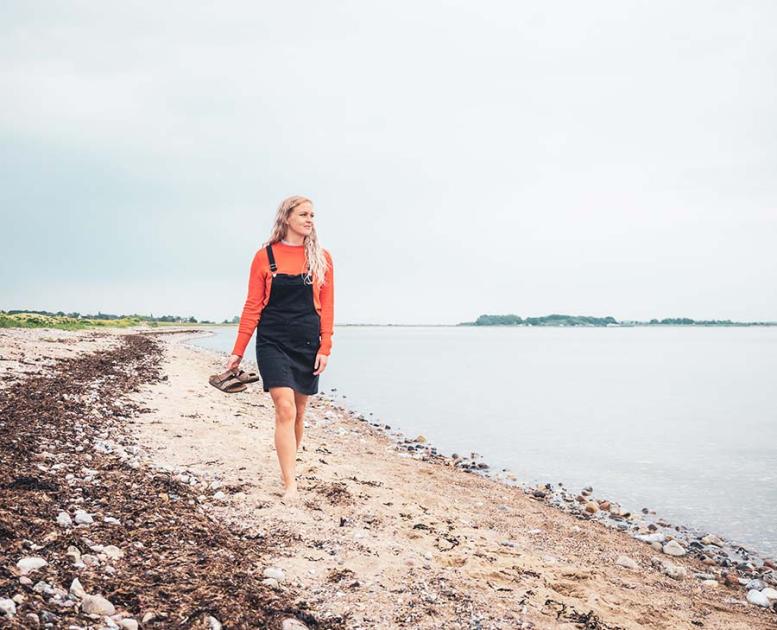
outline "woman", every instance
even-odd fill
[[[319,244],[315,229],[312,202],[303,196],[293,196],[280,203],[270,238],[254,257],[250,271],[247,299],[241,315],[237,338],[227,365],[227,370],[236,370],[252,334],[256,330],[256,357],[265,392],[269,391],[275,406],[275,443],[284,489],[282,502],[287,505],[298,498],[295,470],[296,453],[302,440],[304,415],[309,396],[318,392],[319,375],[325,370],[330,352],[333,329],[334,280],[332,258]]]

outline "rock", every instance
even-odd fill
[[[99,558],[95,555],[91,554],[83,554],[81,557],[81,561],[85,566],[94,567],[100,564]]]
[[[45,624],[54,624],[58,620],[58,616],[48,611],[44,610],[40,612],[40,620]]]
[[[687,576],[687,572],[684,567],[676,565],[668,560],[656,557],[652,557],[651,560],[651,564],[659,569],[664,574],[674,579],[679,580]]]
[[[62,511],[58,515],[56,519],[57,524],[63,527],[68,528],[73,526],[73,522],[70,516],[67,512]]]
[[[665,534],[660,533],[655,533],[651,534],[639,534],[634,537],[641,541],[651,543],[655,542],[662,543],[666,540]]]
[[[122,550],[117,547],[113,545],[107,545],[102,551],[106,556],[112,560],[115,560],[123,558],[125,554]]]
[[[156,613],[152,611],[147,611],[144,615],[141,621],[142,625],[148,623],[156,618]]]
[[[45,595],[49,595],[53,594],[53,590],[52,586],[48,583],[44,581],[38,581],[33,587],[33,591]]]
[[[14,601],[17,605],[21,605],[25,600],[25,596],[20,593],[13,596],[12,601]]]
[[[33,584],[32,580],[29,578],[25,576],[21,576],[19,579],[20,584],[24,585],[25,586],[29,586]]]
[[[272,578],[280,582],[284,579],[284,574],[283,570],[277,567],[269,567],[264,569],[263,576],[268,578]]]
[[[764,607],[769,607],[770,603],[768,597],[761,592],[753,589],[748,591],[747,596],[747,601],[753,604]]]
[[[108,616],[116,614],[115,608],[111,602],[100,595],[87,595],[83,598],[82,605],[82,610],[88,614],[94,614],[102,616]]]
[[[212,616],[208,616],[207,620],[209,624],[209,629],[212,630],[222,630],[222,625],[216,618]]]
[[[616,563],[618,565],[632,570],[636,570],[640,567],[633,559],[624,555],[622,555],[617,558]]]
[[[597,512],[599,511],[599,507],[597,503],[592,501],[588,501],[585,505],[585,511],[592,514]]]
[[[427,442],[427,439],[421,434],[419,434],[413,441],[418,443],[422,443],[422,444]]]
[[[114,517],[107,516],[103,518],[104,522],[109,524],[120,525],[120,520]]]
[[[610,501],[606,500],[603,500],[599,502],[599,507],[601,510],[608,511],[610,510],[611,505]]]
[[[45,559],[38,557],[26,557],[19,560],[16,565],[22,575],[26,575],[42,568],[48,564]]]
[[[622,507],[619,505],[615,503],[611,503],[609,507],[609,513],[615,516],[620,516],[623,514]]]
[[[83,510],[76,510],[75,516],[75,520],[76,524],[92,524],[94,521],[93,517],[87,512]]]
[[[74,595],[80,599],[84,599],[87,595],[79,579],[75,578],[72,582],[69,591],[73,595]]]
[[[277,580],[273,578],[266,578],[262,580],[262,584],[264,584],[271,587],[272,588],[276,588],[280,585],[279,584]]]
[[[38,627],[40,624],[40,619],[38,615],[34,613],[28,613],[25,617],[28,622],[27,626]]]
[[[663,547],[663,553],[672,556],[678,557],[686,555],[686,551],[678,541],[674,540],[669,540]]]
[[[745,585],[745,589],[749,591],[754,590],[762,591],[766,587],[765,583],[761,580],[757,579],[753,579],[748,581]]]
[[[738,577],[735,572],[731,572],[724,575],[724,583],[728,586],[736,588],[740,586]]]
[[[724,545],[723,541],[717,536],[710,534],[708,534],[701,539],[701,542],[705,545],[714,545],[719,547],[723,547]]]
[[[136,620],[129,618],[123,619],[118,622],[119,627],[125,630],[138,630],[139,626],[138,622]]]
[[[713,579],[709,579],[707,580],[702,580],[701,584],[706,587],[714,587],[712,588],[719,586],[719,582],[716,582],[718,581]]]
[[[16,614],[16,606],[15,602],[11,599],[6,598],[2,598],[0,601],[0,613],[7,616],[11,617]]]
[[[282,623],[281,630],[307,630],[308,626],[303,623],[295,618],[285,618]]]
[[[214,499],[219,500],[223,500],[227,497],[223,491],[217,491],[213,496]]]

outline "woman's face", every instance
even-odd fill
[[[296,206],[292,211],[288,218],[287,222],[289,230],[303,237],[310,235],[314,225],[314,214],[312,204],[306,201]]]

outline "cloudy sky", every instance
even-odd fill
[[[175,313],[220,320],[241,312],[252,255],[268,235],[275,209],[282,197],[304,193],[315,201],[318,234],[336,262],[336,322],[455,323],[486,313],[612,315],[622,319],[676,316],[777,320],[777,6],[774,2],[724,1],[467,2],[422,0],[381,2],[5,2],[0,5],[0,209],[2,213],[0,307],[93,312]]]

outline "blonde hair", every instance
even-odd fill
[[[310,234],[304,237],[303,243],[307,265],[306,281],[310,282],[314,281],[320,285],[324,284],[326,271],[328,270],[328,263],[322,247],[318,241],[316,231],[314,226]],[[306,197],[297,195],[284,199],[279,206],[276,215],[274,224],[269,238],[262,246],[271,245],[285,239],[288,229],[287,219],[295,208],[306,201],[312,205],[312,201]]]

